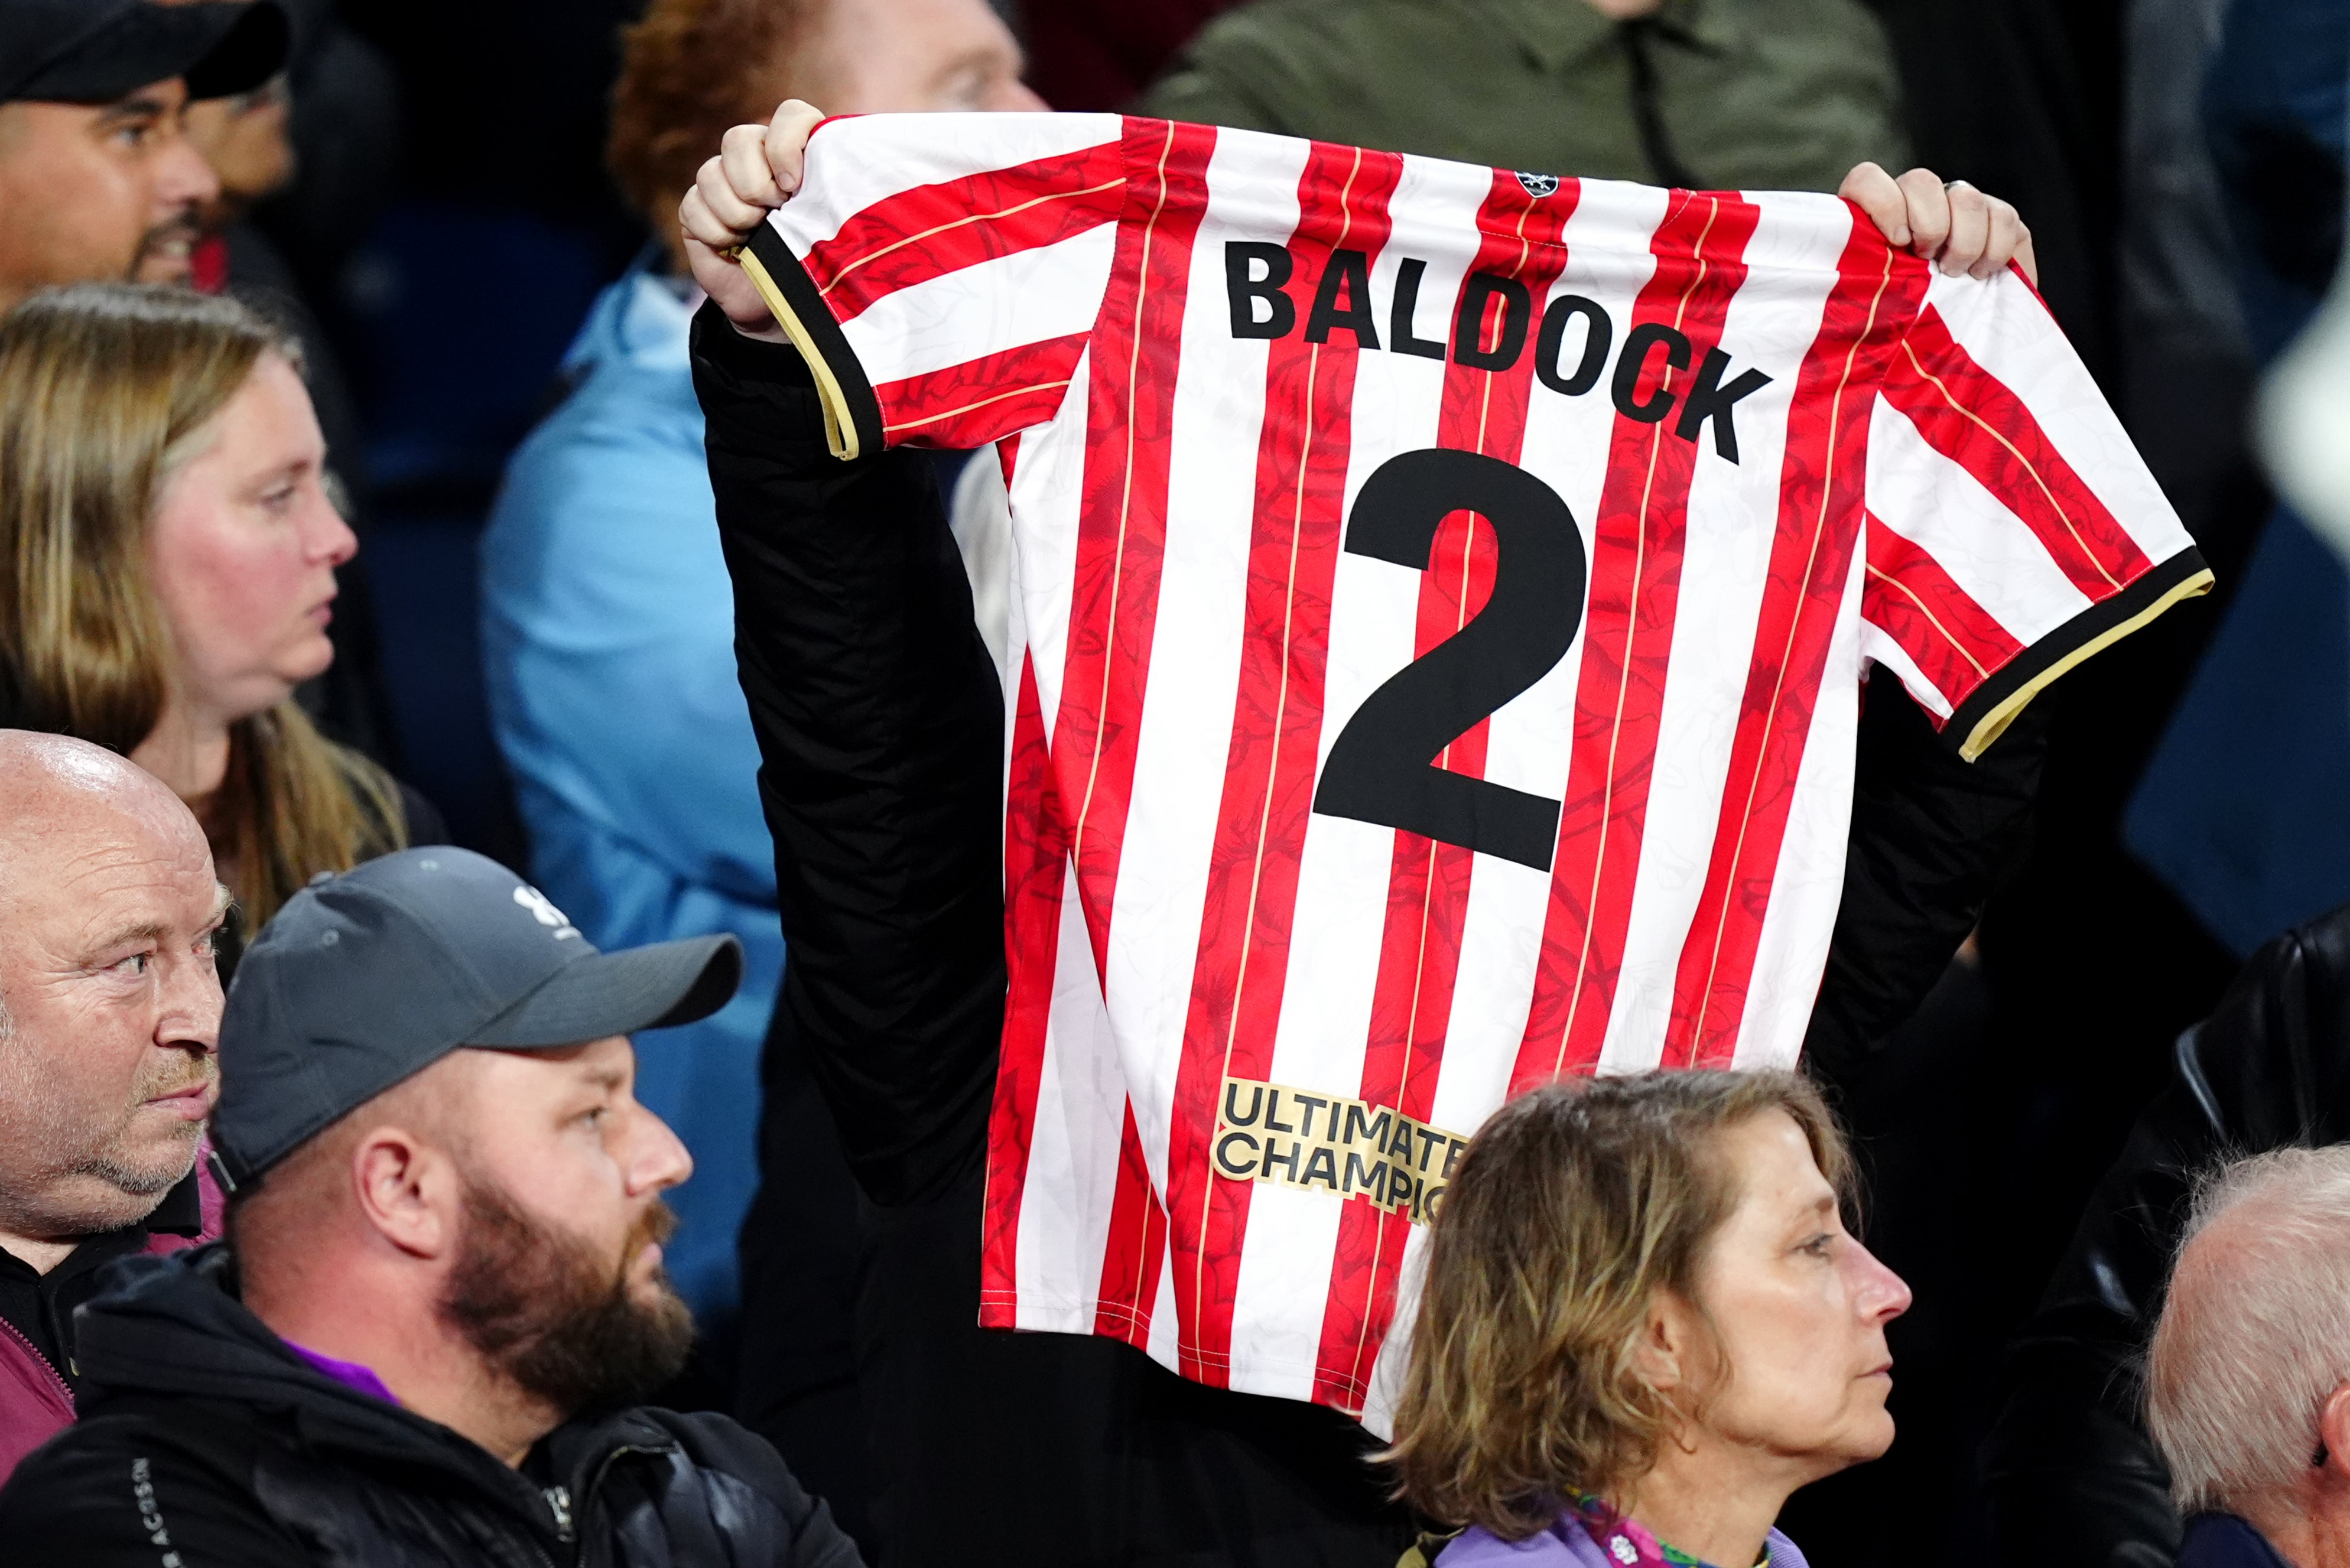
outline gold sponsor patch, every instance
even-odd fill
[[[1368,1201],[1386,1210],[1406,1212],[1414,1224],[1431,1220],[1468,1138],[1403,1115],[1392,1107],[1245,1078],[1227,1077],[1223,1083],[1211,1155],[1216,1174],[1228,1179],[1264,1181]]]

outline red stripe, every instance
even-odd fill
[[[1093,147],[897,192],[858,212],[835,236],[813,245],[802,263],[837,320],[847,322],[889,294],[991,259],[1051,244],[1117,219],[1125,202],[1125,143],[1116,139]],[[1149,122],[1128,120],[1127,140]]]
[[[1638,865],[1678,600],[1690,481],[1704,443],[1675,438],[1665,422],[1644,423],[1618,415],[1596,519],[1572,754],[1532,1005],[1513,1076],[1513,1091],[1596,1066],[1612,1006]],[[1676,192],[1650,243],[1657,268],[1634,306],[1633,325],[1659,322],[1676,327],[1700,346],[1718,339],[1730,300],[1747,276],[1741,256],[1760,214],[1752,205],[1731,194]],[[1670,370],[1655,356],[1664,389],[1680,392],[1695,372]],[[1645,375],[1635,397],[1646,397],[1651,380]]]
[[[1466,848],[1399,831],[1393,847],[1388,906],[1359,1096],[1426,1122],[1432,1108],[1451,1006],[1475,856]],[[1360,1200],[1344,1205],[1319,1346],[1315,1399],[1355,1413],[1361,1409],[1375,1357],[1391,1324],[1409,1218]],[[1536,316],[1565,264],[1561,232],[1580,194],[1571,181],[1551,198],[1532,198],[1514,174],[1498,171],[1477,220],[1483,237],[1471,270],[1513,276],[1527,284]],[[1496,558],[1491,524],[1461,512],[1440,524],[1420,587],[1414,658],[1452,638],[1482,608],[1492,591]],[[1506,372],[1448,366],[1436,444],[1518,462],[1534,365],[1531,345]],[[1439,766],[1482,777],[1490,730],[1487,720],[1458,738],[1438,760]],[[1501,324],[1491,317],[1480,325],[1480,348],[1492,344]]]
[[[1350,334],[1334,334],[1326,345],[1295,335],[1270,343],[1236,703],[1177,1081],[1169,1154],[1170,1234],[1175,1250],[1180,1370],[1198,1381],[1228,1384],[1232,1308],[1253,1184],[1215,1179],[1208,1157],[1223,1076],[1263,1077],[1271,1061],[1321,728],[1330,597],[1339,548],[1357,349]],[[1303,300],[1337,246],[1376,254],[1388,236],[1387,203],[1401,173],[1400,157],[1319,143],[1311,146],[1299,186],[1300,223],[1289,244],[1300,265],[1293,294]]]
[[[1781,474],[1781,502],[1752,661],[1732,744],[1707,878],[1681,951],[1661,1065],[1727,1065],[1733,1057],[1756,953],[1831,642],[1838,625],[1861,534],[1869,420],[1878,379],[1923,300],[1930,274],[1928,264],[1892,250],[1868,223],[1857,217],[1794,392]]]
[[[1994,617],[1973,600],[1927,552],[1870,514],[1865,516],[1866,574],[1861,606],[1862,618],[1896,641],[1953,710],[1961,703],[1992,673],[2022,650],[2022,647]]]
[[[970,451],[1051,419],[1058,410],[1091,337],[1087,334],[1075,334],[1018,347],[962,364],[883,384],[875,389],[889,443]]]
[[[2106,598],[2151,566],[2148,558],[2059,452],[2033,414],[2011,389],[1984,370],[1951,336],[1938,310],[1926,306],[1887,366],[1882,390],[1935,450],[1957,463],[2031,528],[2076,587],[2094,601]]]
[[[1072,809],[1072,840],[1077,883],[1097,973],[1107,976],[1107,945],[1132,786],[1158,606],[1180,348],[1193,240],[1207,202],[1205,174],[1217,133],[1207,128],[1137,119],[1129,121],[1125,156],[1134,170],[1135,214],[1120,228],[1107,290],[1091,341],[1087,443],[1066,649],[1052,752],[1058,791]],[[1099,1299],[1101,1319],[1126,1323],[1139,1344],[1147,1338],[1165,1227],[1128,1107]]]
[[[1151,1184],[1143,1144],[1129,1098],[1125,1110],[1112,1210],[1098,1292],[1094,1332],[1147,1350],[1155,1300],[1164,1262],[1167,1228],[1166,1213]]]
[[[988,1327],[1015,1327],[1017,1300],[1017,1231],[1052,1007],[1066,865],[1067,832],[1053,784],[1032,659],[1023,657],[1008,774],[1004,897],[1008,980],[1003,1044],[990,1120],[983,1220],[981,1323]]]

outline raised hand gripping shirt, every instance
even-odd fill
[[[997,443],[1014,515],[1005,889],[1010,994],[989,1153],[983,1322],[1119,1337],[1198,1381],[1337,1406],[1383,1431],[1407,1345],[1406,1280],[1464,1140],[1509,1094],[1562,1075],[1794,1061],[1817,988],[1841,888],[1864,667],[1886,665],[1970,758],[2055,676],[2210,582],[2185,532],[2045,308],[2020,276],[1951,280],[1891,246],[1846,202],[1815,194],[1667,192],[1118,116],[975,115],[834,119],[812,136],[802,192],[752,238],[745,262],[818,379],[835,452]]]

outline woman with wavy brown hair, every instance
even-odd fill
[[[323,738],[291,696],[296,685],[328,668],[335,570],[358,546],[328,493],[324,448],[292,338],[232,299],[109,283],[47,291],[0,317],[0,726],[70,733],[125,754],[175,789],[204,826],[219,872],[254,930],[307,880],[408,844],[425,807],[373,763]]]
[[[1435,1222],[1390,1460],[1401,1495],[1427,1515],[1465,1528],[1436,1558],[1443,1568],[1659,1568],[1666,1563],[1801,1568],[1803,1556],[1772,1524],[1787,1497],[1802,1485],[1882,1454],[1892,1439],[1885,1325],[1908,1307],[1909,1290],[1844,1228],[1851,1167],[1844,1139],[1815,1088],[1791,1072],[1679,1071],[1552,1085],[1506,1104],[1471,1140]]]

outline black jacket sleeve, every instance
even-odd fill
[[[2159,1568],[2176,1560],[2182,1527],[2168,1499],[2168,1475],[2141,1423],[2138,1359],[2149,1335],[2196,1174],[2223,1159],[2297,1144],[2328,1144],[2350,1138],[2350,908],[2273,940],[2252,958],[2213,1014],[2177,1041],[2170,1084],[2142,1116],[2090,1204],[2033,1319],[2012,1348],[1984,1462],[2001,1562],[2067,1563],[2088,1568]]]
[[[1889,673],[1869,681],[1857,745],[1854,802],[1842,897],[1819,995],[1804,1044],[1804,1056],[1816,1075],[1839,1083],[1919,1007],[1976,922],[1991,895],[2022,861],[2031,844],[2032,805],[2047,750],[2044,701],[2031,704],[1974,763],[1965,762]]]
[[[672,1432],[693,1464],[739,1481],[760,1504],[771,1510],[787,1542],[779,1554],[758,1558],[775,1568],[865,1568],[856,1544],[838,1526],[826,1503],[801,1486],[770,1442],[729,1419],[710,1412],[683,1413],[665,1410],[644,1412]],[[687,1544],[717,1546],[672,1520],[667,1530],[673,1554],[681,1562],[717,1561],[693,1555]],[[729,1563],[744,1561],[764,1538],[743,1530],[723,1556]]]
[[[868,1198],[887,1205],[918,1201],[942,1191],[981,1158],[1001,1032],[1005,981],[1002,929],[1002,699],[993,665],[974,626],[969,586],[927,458],[916,451],[884,452],[845,464],[827,453],[814,383],[795,349],[744,339],[712,307],[693,322],[693,366],[723,547],[733,583],[738,665],[762,754],[761,794],[776,848],[779,903],[787,954],[770,1062],[800,1055],[834,1115],[847,1162]]]
[[[19,1465],[0,1492],[0,1563],[28,1564],[73,1564],[79,1568],[315,1568],[311,1552],[267,1514],[225,1454],[200,1456],[177,1440],[141,1437],[135,1423],[101,1417],[80,1424],[69,1449],[54,1440]],[[237,1449],[233,1434],[224,1448]]]

